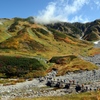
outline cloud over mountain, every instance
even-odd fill
[[[69,21],[69,16],[76,13],[81,10],[81,9],[83,6],[88,4],[89,2],[89,0],[69,0],[71,1],[67,0],[56,0],[53,2],[49,2],[49,3],[44,10],[40,11],[39,14],[35,19],[36,22],[39,23],[46,24],[59,21]],[[77,19],[78,20],[83,21],[82,17],[83,19],[83,16],[81,15],[78,16],[74,18],[73,16],[73,19]],[[85,18],[87,22],[88,19]]]

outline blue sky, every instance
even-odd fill
[[[34,16],[36,17],[36,21],[39,22],[44,23],[48,23],[54,21],[61,21],[76,22],[86,22],[95,20],[100,18],[100,0],[0,0],[0,18],[7,18],[20,17],[25,18],[30,16]]]

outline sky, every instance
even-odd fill
[[[93,21],[97,19],[100,19],[100,0],[0,0],[0,18],[12,18],[17,17],[26,18],[30,16],[34,16],[37,23],[47,23],[59,21],[70,22],[81,22],[83,23]]]

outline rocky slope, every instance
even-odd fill
[[[64,33],[74,37],[86,40],[91,41],[99,40],[100,38],[100,20],[95,20],[95,21],[87,23],[82,24],[84,23],[77,23],[79,22],[73,23],[65,23],[67,22],[63,23],[65,22],[51,24],[47,25],[47,27],[55,29],[59,31],[64,32]]]
[[[3,86],[1,83],[0,88],[0,92],[1,100],[13,100],[14,98],[18,99],[16,98],[29,98],[27,99],[39,97],[56,96],[60,96],[68,94],[84,92],[91,91],[96,91],[100,89],[100,70],[94,70],[92,71],[81,71],[78,73],[69,73],[63,76],[58,77],[54,76],[57,74],[55,73],[57,72],[53,71],[46,76],[41,78],[34,79],[31,81],[26,80],[26,81],[22,83],[18,83],[15,85],[13,85]],[[82,87],[77,91],[76,87],[78,86]],[[47,83],[47,86],[51,86],[50,87],[46,87],[46,85]],[[57,85],[59,83],[62,85]],[[48,83],[49,81],[49,85]],[[51,85],[50,83],[51,81]],[[69,87],[68,85],[69,83]]]

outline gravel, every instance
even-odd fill
[[[26,79],[26,81],[22,83],[18,83],[15,85],[3,86],[2,84],[0,87],[0,92],[1,100],[10,100],[16,97],[27,98],[31,98],[45,96],[60,96],[71,93],[76,92],[75,90],[75,86],[78,84],[82,86],[84,83],[84,87],[88,86],[89,91],[91,87],[91,90],[97,90],[98,87],[100,90],[100,68],[99,70],[87,71],[82,71],[79,73],[69,73],[63,76],[56,77],[56,73],[58,72],[53,71],[50,73],[45,77],[34,79],[31,81],[27,81]],[[69,83],[71,84],[70,89],[60,88],[62,89],[54,89],[54,87],[46,87],[46,83],[47,83],[49,77],[53,76],[51,80],[55,82],[55,81],[57,82],[58,78],[60,82],[63,81],[61,82]],[[44,81],[40,82],[41,78]],[[71,81],[72,83],[74,79],[74,84],[71,83]]]

